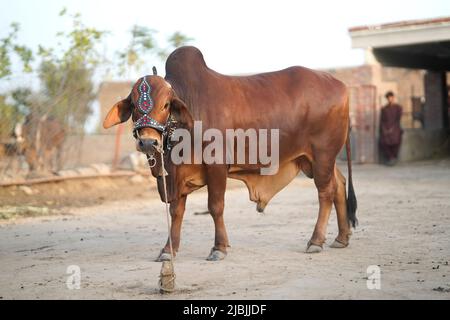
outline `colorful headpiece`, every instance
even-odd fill
[[[151,87],[147,82],[145,76],[138,87],[138,93],[139,95],[137,105],[138,110],[142,115],[138,120],[134,122],[134,131],[138,130],[138,129],[147,127],[156,129],[162,133],[165,129],[165,125],[161,124],[156,120],[149,116],[154,106],[153,100],[151,96]]]

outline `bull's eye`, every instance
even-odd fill
[[[164,105],[164,109],[167,109],[169,107],[170,103],[168,102]]]

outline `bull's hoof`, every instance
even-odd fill
[[[221,251],[216,249],[212,249],[210,254],[207,258],[206,260],[209,261],[218,261],[223,260],[226,256],[227,254]]]
[[[306,250],[306,253],[319,253],[323,250],[322,246],[314,244],[310,242],[308,242]]]
[[[346,243],[346,244],[336,239],[330,246],[332,248],[346,248],[349,244],[350,243]]]
[[[262,214],[262,212],[263,214],[266,206],[266,203],[262,202],[258,202],[256,206],[256,208],[257,212]]]
[[[166,253],[162,250],[159,255],[156,259],[155,262],[157,262],[170,261],[171,259],[171,255],[170,253]]]

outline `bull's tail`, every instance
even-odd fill
[[[355,228],[358,222],[357,217],[356,219],[357,201],[356,196],[354,190],[352,178],[352,169],[351,158],[352,160],[351,152],[350,135],[351,127],[349,123],[349,127],[347,135],[346,146],[347,159],[348,169],[348,190],[346,202],[347,206],[347,218],[350,224]]]

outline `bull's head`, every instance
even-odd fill
[[[152,154],[156,151],[160,150],[163,142],[163,134],[167,128],[167,123],[170,115],[175,119],[178,127],[191,128],[193,124],[193,120],[184,102],[180,100],[170,84],[161,77],[154,75],[141,78],[134,84],[131,92],[127,98],[116,103],[108,113],[103,123],[105,129],[126,121],[131,117],[134,124],[133,133],[136,140],[136,146],[137,150],[146,154]]]
[[[131,117],[133,124],[133,135],[136,140],[136,149],[141,152],[147,155],[151,155],[155,162],[151,169],[152,175],[157,178],[158,190],[162,201],[165,201],[162,179],[163,172],[161,164],[161,155],[153,156],[163,150],[164,137],[167,137],[168,123],[169,117],[174,119],[177,127],[189,129],[193,126],[193,120],[185,104],[177,95],[170,84],[163,78],[156,75],[154,70],[154,75],[141,78],[136,82],[127,98],[120,101],[115,104],[108,113],[103,123],[105,129],[126,121]],[[170,176],[167,180],[167,191],[168,197],[166,200],[170,202],[176,198],[175,168],[169,159],[169,154],[165,153],[166,162],[164,161],[166,170]]]

